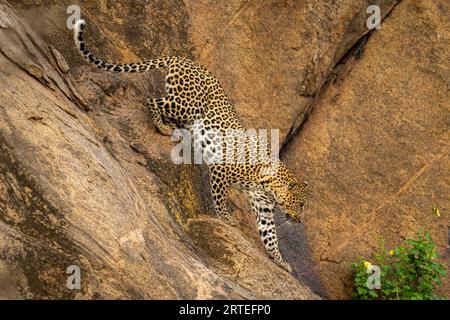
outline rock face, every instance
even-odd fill
[[[370,255],[382,235],[390,246],[413,234],[420,226],[429,229],[443,254],[447,245],[448,216],[431,217],[431,207],[435,202],[444,213],[448,212],[449,76],[449,5],[436,1],[377,1],[384,19],[381,29],[368,35],[366,1],[255,1],[133,1],[87,1],[80,4],[82,17],[88,21],[87,40],[92,51],[114,62],[133,61],[165,55],[178,55],[197,60],[215,74],[249,128],[280,128],[283,157],[299,176],[309,181],[311,198],[305,225],[280,230],[282,252],[297,272],[292,277],[268,260],[257,236],[249,206],[239,194],[232,192],[232,206],[241,224],[236,228],[212,217],[207,174],[202,166],[175,165],[169,160],[174,143],[154,130],[144,103],[147,96],[158,97],[164,95],[162,74],[118,75],[95,71],[81,60],[72,43],[72,33],[66,27],[68,1],[10,1],[21,21],[17,19],[10,6],[0,1],[0,297],[21,298],[239,298],[314,299],[322,297],[349,298],[349,263],[359,255]],[[81,290],[68,290],[66,267],[77,264],[82,270]],[[449,293],[448,279],[443,292]]]
[[[130,82],[123,86],[112,80],[114,87],[105,89],[105,94],[95,95],[102,82],[93,75],[84,77],[90,81],[79,85],[80,93],[73,87],[64,59],[56,50],[42,42],[31,29],[17,19],[8,4],[0,3],[0,86],[2,90],[0,97],[0,259],[0,297],[5,298],[140,298],[150,299],[265,298],[310,299],[319,298],[310,289],[271,262],[253,241],[249,241],[240,231],[209,215],[208,202],[207,184],[200,169],[175,165],[170,162],[170,142],[156,133],[148,124],[148,116],[143,106],[133,99],[135,93],[145,94]],[[81,270],[81,290],[70,290],[67,286],[67,267],[77,265]],[[108,101],[108,89],[118,96],[115,101],[129,97],[121,107]],[[92,111],[86,112],[84,102]]]
[[[450,159],[449,154],[450,130],[450,41],[449,3],[440,1],[403,1],[392,12],[382,25],[380,31],[373,34],[366,45],[361,59],[352,59],[340,67],[339,73],[321,94],[308,120],[299,134],[292,139],[284,154],[288,164],[303,170],[311,187],[311,201],[306,224],[308,236],[326,288],[332,297],[340,298],[349,296],[349,279],[347,271],[351,262],[359,256],[369,257],[378,248],[380,239],[384,239],[387,249],[399,245],[403,239],[413,237],[420,228],[429,231],[437,244],[441,255],[447,258],[450,199]],[[439,217],[432,213],[432,205],[437,205],[444,214]],[[449,295],[450,281],[446,277],[443,292]]]

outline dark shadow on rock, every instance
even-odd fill
[[[305,224],[293,223],[289,224],[284,214],[280,210],[276,210],[275,215],[275,220],[279,241],[279,245],[283,256],[293,269],[292,275],[301,282],[306,284],[313,292],[324,298],[328,297],[324,286],[318,274],[315,269],[316,265],[312,256],[311,250],[305,232]]]

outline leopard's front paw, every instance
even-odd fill
[[[237,219],[235,217],[231,216],[225,220],[229,225],[234,226],[238,226],[238,224],[239,224]]]
[[[237,226],[238,224],[238,223],[237,219],[233,216],[229,214],[225,215],[219,215],[219,218],[223,220],[228,224],[232,226]]]
[[[287,272],[291,273],[293,271],[291,266],[289,265],[290,264],[284,261],[279,261],[281,262],[276,262],[278,266],[279,265],[282,268],[286,270]]]

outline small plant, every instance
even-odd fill
[[[446,299],[435,294],[436,287],[442,286],[441,277],[445,276],[447,266],[437,261],[439,257],[435,250],[435,246],[429,234],[419,230],[417,235],[417,239],[411,239],[405,240],[405,245],[388,251],[382,243],[380,247],[380,252],[374,255],[375,263],[379,268],[380,282],[379,288],[366,285],[371,274],[370,272],[373,268],[371,263],[360,258],[357,262],[354,262],[351,266],[353,272],[354,286],[354,298],[358,299],[403,300],[425,300]]]

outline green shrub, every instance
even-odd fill
[[[382,243],[380,252],[374,255],[375,260],[374,264],[380,268],[380,289],[368,288],[367,283],[368,277],[372,274],[367,272],[372,264],[360,258],[357,262],[353,263],[351,267],[353,272],[354,286],[354,298],[359,299],[377,299],[384,300],[399,299],[404,300],[411,299],[415,300],[446,299],[435,294],[436,288],[442,285],[441,276],[445,276],[447,266],[437,261],[439,257],[435,250],[435,246],[429,234],[422,231],[417,233],[417,239],[411,239],[405,240],[405,246],[400,246],[388,252]]]

